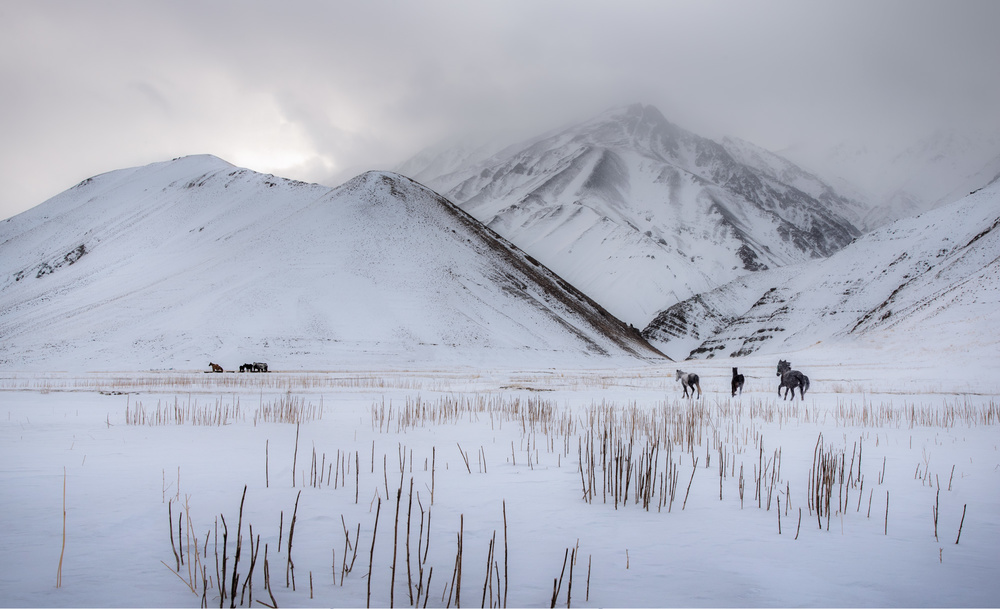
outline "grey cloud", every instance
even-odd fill
[[[303,1],[47,2],[11,0],[0,4],[0,128],[5,135],[0,144],[0,218],[12,215],[94,173],[197,152],[262,159],[254,169],[333,184],[367,168],[387,168],[446,135],[478,127],[534,131],[592,114],[613,105],[638,101],[657,105],[670,120],[709,136],[733,134],[773,149],[804,141],[833,144],[845,136],[907,138],[942,128],[1000,129],[1000,80],[994,66],[1000,47],[994,28],[1000,20],[1000,2],[935,0],[692,2],[498,2],[335,2]],[[278,166],[265,159],[276,149],[298,152],[298,164]]]

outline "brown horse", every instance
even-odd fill
[[[223,372],[223,368],[219,365],[214,363],[209,363],[212,372],[220,373]]]

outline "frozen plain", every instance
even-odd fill
[[[235,605],[273,604],[264,582],[265,543],[271,591],[278,606],[550,606],[557,586],[556,606],[995,606],[1000,603],[1000,460],[998,426],[999,385],[989,360],[953,353],[890,361],[886,353],[813,349],[788,356],[812,380],[805,401],[779,401],[774,356],[591,370],[442,369],[244,374],[189,372],[67,373],[3,373],[0,377],[0,529],[0,604],[7,606],[201,606],[228,606],[238,536],[242,536]],[[819,519],[810,499],[819,439],[834,463],[831,510]],[[673,369],[697,372],[705,392],[702,400],[684,400]],[[748,378],[742,397],[729,397],[732,365]],[[289,587],[288,543],[292,517],[295,590]],[[613,487],[628,475],[629,494],[615,505]],[[250,584],[244,588],[251,561],[251,529],[259,548]],[[226,599],[219,593],[226,529]],[[637,503],[638,478],[656,468]],[[645,461],[650,434],[657,434],[659,448]],[[462,545],[461,580],[454,574],[459,538]],[[178,571],[170,530],[186,563]],[[604,432],[611,433],[607,460],[600,455]],[[276,408],[284,422],[262,420]],[[621,465],[620,473],[605,472],[602,463]],[[615,460],[615,445],[632,452]]]

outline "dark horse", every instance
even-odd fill
[[[680,370],[676,370],[676,379],[681,381],[684,392],[684,397],[688,397],[688,390],[691,389],[691,398],[695,397],[695,389],[697,389],[698,397],[701,398],[701,391],[699,377],[697,374],[691,373],[686,373]]]
[[[738,390],[741,395],[742,391],[745,381],[744,375],[738,373],[737,367],[733,367],[732,388],[732,397],[735,397]]]
[[[790,392],[794,400],[794,391],[797,386],[800,391],[800,397],[804,401],[804,395],[810,385],[809,378],[797,370],[792,370],[790,362],[784,360],[780,360],[777,366],[777,374],[781,379],[778,390],[778,394],[781,395],[781,389],[785,387],[785,394],[783,399],[787,399]]]
[[[253,364],[247,363],[240,366],[240,372],[267,372],[268,368],[267,364],[262,362],[254,362]]]

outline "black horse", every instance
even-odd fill
[[[781,379],[778,389],[778,394],[781,395],[781,389],[785,387],[785,393],[783,399],[787,399],[790,392],[794,400],[794,391],[797,386],[800,391],[800,397],[804,401],[804,395],[810,385],[809,378],[797,370],[792,370],[790,362],[784,360],[780,360],[777,366],[777,374]]]
[[[732,388],[732,397],[735,397],[738,390],[741,395],[742,391],[745,381],[744,375],[738,373],[737,367],[733,367]]]
[[[254,368],[253,364],[247,363],[240,365],[239,370],[241,373],[244,372],[253,372]]]
[[[253,371],[258,372],[268,372],[268,367],[267,363],[261,362],[254,362],[253,367]]]

